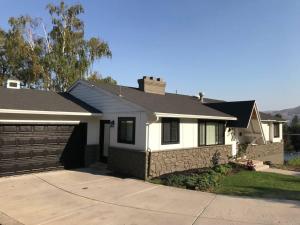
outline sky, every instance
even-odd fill
[[[111,59],[102,59],[94,65],[94,69],[106,76],[110,75],[122,85],[137,86],[137,79],[145,75],[163,78],[167,83],[167,91],[182,94],[197,95],[200,91],[205,93],[206,97],[221,99],[230,101],[245,100],[256,100],[260,110],[276,110],[300,106],[300,0],[294,0],[158,0],[91,0],[73,1],[69,0],[67,4],[80,3],[84,6],[85,12],[81,17],[85,24],[86,38],[99,37],[109,43],[113,55]],[[29,15],[42,18],[48,27],[52,25],[45,7],[49,3],[59,3],[59,1],[49,0],[0,0],[1,7],[0,14],[0,27],[8,29],[7,19],[11,16]]]

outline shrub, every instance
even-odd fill
[[[217,186],[218,186],[220,180],[222,176],[221,174],[216,172],[213,170],[210,171],[206,173],[203,173],[199,179],[197,185],[195,189],[198,190],[211,190]]]
[[[215,172],[219,173],[223,175],[228,175],[232,170],[232,166],[229,164],[225,164],[227,165],[220,165],[216,166],[213,168]]]
[[[228,164],[229,165],[218,165],[212,168],[195,170],[185,171],[181,172],[177,172],[170,174],[164,175],[159,178],[155,178],[151,181],[154,183],[158,183],[166,185],[190,189],[195,190],[212,190],[219,185],[219,183],[222,177],[229,174],[233,170],[232,166]]]
[[[287,165],[292,166],[300,166],[300,157],[297,157],[292,159],[288,161],[287,160]]]
[[[185,175],[179,174],[172,174],[168,175],[165,179],[165,182],[164,182],[166,185],[180,187],[185,187],[184,182],[185,184],[186,177]]]

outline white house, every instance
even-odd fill
[[[239,144],[250,144],[249,153],[252,157],[268,159],[268,155],[276,155],[276,162],[283,160],[282,126],[283,121],[269,116],[269,120],[262,120],[255,101],[227,102],[203,98],[203,96],[193,96],[165,93],[166,84],[163,80],[150,77],[144,77],[138,80],[139,88],[93,83],[78,80],[68,91],[73,96],[103,112],[100,136],[100,149],[99,160],[104,161],[108,160],[108,167],[118,172],[131,174],[144,178],[150,176],[154,176],[178,170],[190,169],[200,167],[210,166],[214,156],[217,152],[221,161],[227,161],[229,156],[233,156],[237,154]],[[273,132],[265,134],[266,126],[271,130],[275,127],[279,127],[279,137],[272,137]]]
[[[73,146],[73,152],[81,152],[81,154],[72,154],[71,148],[66,155],[73,159],[70,167],[82,166],[83,161],[86,166],[99,161],[109,164],[108,168],[116,172],[135,176],[144,179],[170,172],[210,166],[214,163],[224,163],[237,154],[239,145],[248,144],[245,154],[250,158],[256,158],[266,160],[283,161],[282,125],[284,121],[259,112],[255,101],[228,102],[204,98],[200,96],[193,96],[174,94],[165,92],[166,83],[159,78],[145,77],[138,80],[138,88],[95,83],[79,80],[65,93],[61,94],[30,90],[9,90],[4,88],[0,89],[6,96],[0,95],[0,151],[3,155],[0,167],[4,165],[2,161],[9,162],[5,164],[5,172],[10,173],[15,173],[24,169],[20,164],[18,159],[11,157],[11,152],[21,152],[25,145],[35,146],[36,150],[32,153],[44,152],[43,161],[53,155],[56,165],[65,165],[66,158],[61,161],[61,156],[65,151],[62,146]],[[48,149],[56,147],[50,140],[52,136],[58,136],[48,129],[58,131],[62,125],[69,125],[69,137],[74,136],[70,130],[80,126],[86,138],[81,147],[69,141],[59,143],[59,137],[54,138],[60,145],[60,149],[50,155]],[[31,140],[41,136],[44,141],[40,146]],[[33,157],[37,169],[46,167],[37,163],[39,159]],[[23,134],[20,130],[27,126],[29,131]],[[35,131],[38,127],[44,127],[43,132]],[[24,145],[20,140],[25,136]],[[12,140],[11,146],[7,140]],[[16,99],[15,104],[10,103]]]

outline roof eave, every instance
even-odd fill
[[[168,113],[154,112],[154,114],[158,117],[163,117],[180,118],[192,118],[199,119],[216,120],[233,121],[237,120],[237,118],[235,117],[216,116],[199,115],[185,114],[180,114]]]
[[[286,123],[289,121],[285,120],[263,120],[263,119],[260,121],[265,122],[275,122],[282,123]]]
[[[3,113],[10,114],[31,114],[38,115],[53,115],[70,116],[102,116],[102,113],[83,112],[74,112],[56,111],[51,111],[33,110],[27,110],[9,109],[0,109],[0,113],[5,114]]]

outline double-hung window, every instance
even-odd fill
[[[135,118],[133,117],[119,117],[118,120],[118,142],[121,143],[131,144],[135,144]]]
[[[161,121],[162,127],[162,144],[178,144],[180,139],[180,131],[179,133],[180,127],[180,120],[177,118],[162,118],[162,123]]]
[[[224,122],[205,121],[199,120],[198,125],[198,144],[199,146],[210,145],[223,145],[225,142],[225,126]]]

